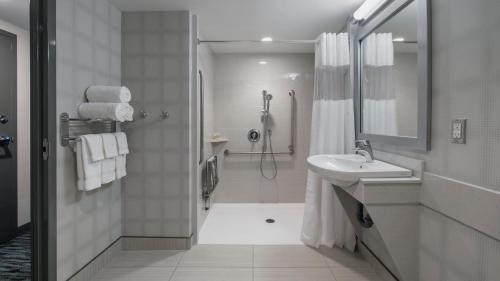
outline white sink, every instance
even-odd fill
[[[407,169],[392,165],[381,161],[375,160],[371,163],[367,163],[365,158],[363,156],[354,154],[348,154],[344,155],[318,155],[310,156],[307,160],[308,168],[322,177],[326,180],[340,187],[347,187],[357,182],[362,178],[391,178],[412,177],[412,171]]]

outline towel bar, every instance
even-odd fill
[[[80,140],[79,136],[70,136],[70,129],[73,123],[86,124],[98,123],[103,124],[104,133],[112,132],[116,132],[117,128],[117,124],[124,122],[122,122],[106,119],[89,119],[75,118],[71,118],[68,113],[65,112],[60,114],[60,139],[61,145],[65,147],[68,146],[72,146],[75,142],[79,142]]]

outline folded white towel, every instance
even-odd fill
[[[101,161],[92,161],[89,143],[89,139],[94,140],[93,135],[84,135],[80,137],[81,141],[77,143],[75,147],[75,151],[77,155],[77,173],[78,179],[77,181],[78,189],[82,191],[89,191],[97,188],[101,186],[101,172],[102,167],[101,165]]]
[[[129,153],[128,143],[126,134],[123,132],[118,132],[114,133],[118,147],[118,154],[121,155],[125,155]]]
[[[118,145],[117,140],[114,134],[110,133],[106,133],[99,135],[101,136],[104,149],[104,155],[106,159],[113,158],[114,158],[119,155],[118,154]]]
[[[122,178],[127,175],[126,168],[126,155],[119,155],[115,158],[116,162],[116,179],[118,179]]]
[[[101,182],[102,184],[106,184],[116,180],[116,157],[112,158],[102,160],[102,170]]]
[[[127,121],[131,121],[131,111],[133,114],[133,108],[129,104],[125,103],[83,103],[78,107],[78,111],[81,118],[94,119],[108,119],[122,122]]]
[[[90,157],[90,160],[93,162],[99,161],[105,159],[105,157],[103,147],[103,140],[101,136],[97,134],[88,134],[90,135],[85,135],[81,136],[82,141],[84,138],[87,145]]]
[[[126,103],[130,102],[131,98],[131,94],[130,90],[126,87],[114,86],[90,86],[86,91],[86,96],[88,101],[94,103],[98,102],[111,103]]]

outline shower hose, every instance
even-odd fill
[[[278,172],[277,167],[277,165],[272,145],[272,132],[271,130],[266,128],[267,126],[267,119],[266,117],[265,124],[265,128],[263,142],[261,157],[260,162],[260,169],[261,175],[265,178],[269,180],[272,180],[276,178]],[[264,159],[266,156],[267,140],[269,141],[269,145],[271,158],[273,167],[273,174],[269,177],[265,174],[263,166],[264,164]]]

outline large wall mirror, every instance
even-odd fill
[[[421,150],[430,150],[429,136],[430,118],[430,41],[428,0],[395,0],[367,22],[360,23],[354,29],[353,39],[355,74],[355,85],[357,128],[357,137],[361,139],[368,139],[375,143],[387,143],[410,147]]]

